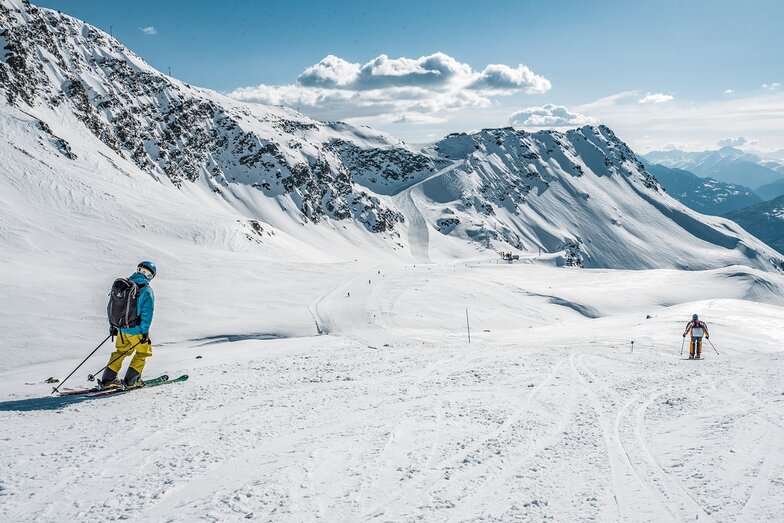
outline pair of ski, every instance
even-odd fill
[[[58,393],[62,396],[83,395],[90,397],[100,397],[128,392],[139,389],[154,387],[162,385],[183,382],[188,379],[188,375],[182,375],[174,379],[169,379],[169,375],[163,375],[156,378],[144,381],[143,385],[129,388],[124,388],[119,386],[103,389],[96,387],[85,389],[62,391]]]

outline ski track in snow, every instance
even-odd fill
[[[150,520],[371,521],[742,521],[777,520],[784,513],[782,459],[784,452],[780,385],[781,353],[746,353],[738,346],[719,357],[706,352],[703,362],[684,362],[677,346],[665,347],[667,338],[640,338],[633,353],[624,342],[600,336],[619,327],[601,326],[602,320],[571,319],[555,336],[539,329],[515,330],[518,341],[480,330],[470,346],[458,333],[411,332],[410,307],[422,288],[451,273],[464,286],[475,280],[474,297],[493,268],[474,263],[457,266],[371,266],[339,281],[310,305],[315,319],[334,335],[284,340],[250,340],[198,347],[201,367],[191,369],[192,349],[152,358],[170,358],[167,372],[188,371],[192,378],[186,383],[68,404],[54,410],[15,411],[0,401],[0,424],[11,429],[0,440],[0,521]],[[620,320],[624,329],[639,330],[638,320]],[[654,331],[675,323],[666,317]],[[542,300],[532,289],[524,299]]]

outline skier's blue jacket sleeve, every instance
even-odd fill
[[[141,324],[135,327],[120,330],[125,334],[137,335],[149,333],[153,317],[154,309],[154,293],[148,281],[144,275],[140,273],[135,273],[128,278],[138,285],[143,285],[137,299],[137,313],[141,320]]]

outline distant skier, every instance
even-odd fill
[[[709,340],[709,334],[707,324],[699,320],[699,316],[695,313],[690,321],[687,325],[683,335],[684,339],[690,332],[691,337],[690,346],[689,359],[701,359],[702,340],[703,336]]]
[[[157,270],[156,266],[150,261],[141,261],[137,267],[136,272],[126,280],[118,278],[113,289],[113,294],[118,283],[126,282],[130,288],[135,284],[134,292],[130,292],[125,296],[120,297],[119,307],[113,296],[108,307],[110,320],[113,324],[110,328],[112,334],[117,335],[115,352],[111,354],[108,365],[98,384],[103,388],[114,386],[132,387],[140,384],[140,377],[144,367],[146,358],[152,355],[152,346],[149,334],[154,312],[154,294],[150,285],[151,280],[155,277]],[[135,311],[125,312],[125,318],[130,317],[130,322],[124,320],[116,321],[117,311],[113,313],[112,308],[121,309],[124,303],[126,308],[135,301]],[[124,380],[120,382],[117,378],[124,359],[135,352],[126,373]],[[126,328],[114,326],[128,324]]]

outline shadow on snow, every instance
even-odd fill
[[[57,410],[67,406],[77,404],[90,399],[95,399],[88,396],[82,396],[77,395],[73,396],[52,396],[6,401],[0,402],[0,412],[19,411],[17,412],[42,411],[46,411]]]
[[[286,336],[274,333],[250,333],[248,334],[226,334],[209,336],[188,340],[191,342],[202,342],[197,346],[201,346],[224,343],[229,343],[252,340],[271,340],[285,338]]]

